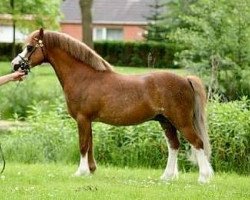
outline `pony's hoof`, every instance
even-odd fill
[[[178,174],[164,174],[159,178],[163,181],[170,181],[178,179]]]
[[[198,181],[200,184],[204,184],[209,183],[210,179],[204,176],[199,176]]]
[[[212,174],[208,174],[210,175],[200,175],[198,179],[198,182],[202,184],[204,184],[209,183],[212,177]]]
[[[213,175],[213,171],[210,172],[205,174],[200,174],[199,179],[198,177],[198,181],[200,184],[204,184],[209,183]]]
[[[90,175],[90,171],[88,170],[84,171],[80,170],[77,170],[73,176],[76,177],[85,176],[89,176]]]
[[[97,168],[96,165],[90,165],[89,167],[91,175],[92,174],[94,174],[94,172],[95,172]]]

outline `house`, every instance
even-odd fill
[[[92,12],[93,30],[93,38],[95,41],[100,40],[113,40],[132,41],[136,41],[143,40],[143,35],[145,31],[145,27],[147,23],[146,17],[151,16],[151,11],[149,5],[153,4],[155,0],[93,0]],[[70,35],[80,40],[82,39],[81,14],[79,0],[64,0],[61,5],[61,9],[63,17],[60,21],[60,27],[61,31]],[[12,16],[9,14],[0,14],[0,42],[11,43],[13,39]],[[16,41],[19,42],[23,41],[26,36],[21,32],[17,28],[16,33]]]
[[[143,35],[145,31],[145,27],[147,24],[146,16],[147,17],[151,15],[149,5],[153,3],[153,0],[93,0],[92,12],[93,32],[93,41],[102,40],[113,40],[134,41],[143,40]],[[82,39],[81,14],[79,0],[65,0],[62,4],[61,9],[64,16],[60,23],[61,31],[70,35],[80,40]]]
[[[13,34],[12,19],[12,15],[8,14],[0,14],[0,43],[11,43],[13,40]],[[25,39],[25,35],[18,30],[16,30],[15,35],[16,42],[20,42],[24,40]]]

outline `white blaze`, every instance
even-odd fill
[[[21,56],[22,57],[24,58],[26,56],[27,52],[27,48],[26,48],[19,54],[20,56],[16,56],[12,61],[12,63],[11,61],[12,66],[16,65],[20,63],[20,61],[21,61],[23,60],[19,57]]]

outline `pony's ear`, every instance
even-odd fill
[[[42,40],[44,35],[44,31],[43,28],[40,28],[39,33],[39,39],[41,39]]]

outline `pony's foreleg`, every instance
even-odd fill
[[[161,177],[162,180],[166,180],[167,181],[175,179],[173,178],[178,178],[178,168],[177,159],[178,151],[180,144],[177,135],[176,128],[169,122],[167,121],[163,122],[165,123],[161,122],[161,125],[165,132],[166,140],[167,138],[168,150],[168,158],[167,165],[163,174]]]
[[[91,134],[92,136],[91,122],[83,118],[78,118],[77,121],[79,137],[79,142],[80,154],[80,163],[78,168],[75,174],[75,176],[88,175],[90,174],[90,172],[88,160],[89,160],[88,155],[88,151],[90,147],[90,140],[92,139]]]
[[[91,174],[92,172],[93,174],[96,169],[96,163],[94,158],[93,143],[92,131],[90,137],[89,149],[88,154],[88,159],[89,167]]]

